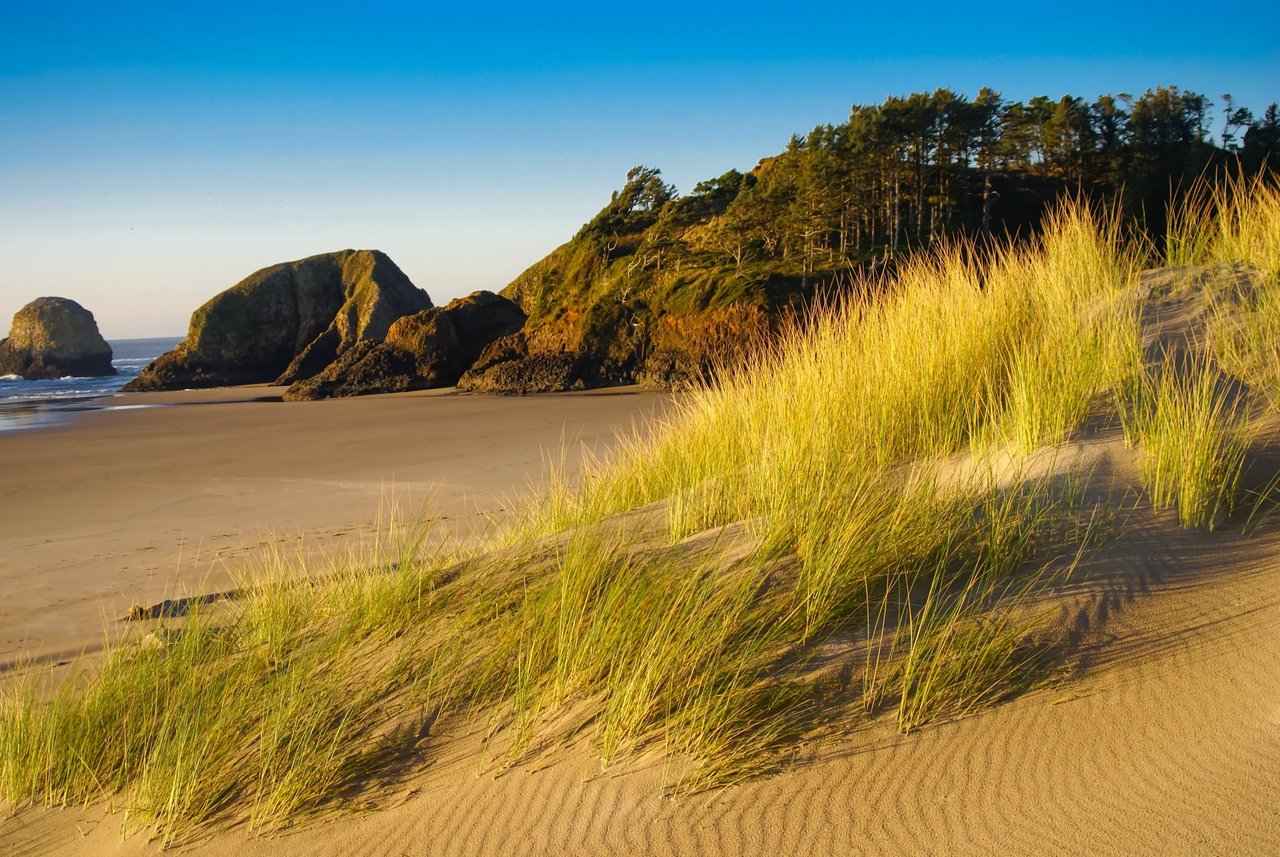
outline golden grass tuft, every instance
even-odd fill
[[[1167,250],[1169,265],[1245,263],[1261,271],[1269,278],[1280,276],[1280,181],[1274,173],[1263,172],[1253,177],[1239,176],[1215,183],[1201,181],[1170,211]]]
[[[1142,476],[1156,508],[1175,508],[1182,526],[1212,529],[1234,511],[1249,438],[1247,405],[1236,386],[1209,360],[1201,356],[1181,366],[1167,359],[1156,376],[1139,376],[1125,418],[1126,442],[1142,446]]]

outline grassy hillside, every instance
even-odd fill
[[[0,690],[0,796],[14,805],[77,803],[106,797],[170,841],[243,814],[257,830],[273,830],[410,766],[430,764],[451,726],[480,726],[495,764],[516,764],[541,741],[585,741],[609,763],[656,751],[669,759],[672,791],[727,784],[767,769],[823,724],[888,715],[905,731],[998,702],[1040,681],[1065,640],[1036,608],[1033,596],[1070,573],[1090,550],[1125,525],[1110,496],[1090,490],[1088,471],[1033,468],[1026,454],[1070,439],[1086,426],[1115,426],[1138,451],[1146,502],[1175,508],[1185,525],[1209,528],[1240,520],[1240,476],[1254,421],[1280,400],[1274,346],[1280,337],[1280,190],[1262,181],[1219,188],[1174,211],[1170,262],[1239,264],[1240,282],[1217,291],[1200,339],[1152,338],[1148,310],[1169,296],[1140,289],[1140,269],[1161,262],[1149,243],[1124,232],[1118,212],[1075,202],[1056,208],[1037,239],[993,250],[958,241],[910,259],[871,301],[851,296],[822,305],[716,387],[689,392],[667,423],[636,435],[579,481],[554,480],[482,544],[442,551],[420,526],[395,527],[373,553],[310,569],[281,558],[234,601],[203,607],[114,648],[53,686],[35,672]]]
[[[873,286],[869,275],[896,268],[921,249],[955,240],[1026,239],[1044,229],[1046,216],[1066,196],[1081,196],[1114,208],[1118,219],[1162,247],[1168,227],[1164,214],[1171,192],[1179,196],[1198,177],[1220,178],[1264,172],[1280,153],[1280,123],[1274,107],[1256,121],[1244,110],[1217,145],[1208,132],[1212,110],[1206,97],[1162,86],[1137,98],[1103,96],[1092,103],[1070,96],[1013,103],[984,88],[973,101],[945,89],[853,107],[848,122],[816,127],[746,173],[731,170],[679,196],[655,168],[635,167],[607,205],[570,240],[520,275],[504,292],[530,315],[526,333],[530,353],[570,354],[579,360],[572,381],[587,386],[634,382],[674,387],[739,356],[820,295]],[[488,386],[518,391],[520,372],[506,372],[506,380]]]

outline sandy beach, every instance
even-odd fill
[[[234,857],[328,855],[991,855],[1269,855],[1280,845],[1280,516],[1264,496],[1203,528],[1185,528],[1174,508],[1155,508],[1142,484],[1145,451],[1128,444],[1118,420],[1098,420],[1026,456],[955,454],[954,463],[1004,472],[1009,486],[1058,479],[1098,502],[1099,529],[1080,536],[1071,575],[1045,582],[1023,605],[1050,642],[1031,682],[978,705],[903,729],[893,710],[862,704],[858,638],[832,634],[815,645],[805,734],[739,780],[673,796],[666,789],[684,758],[647,744],[605,763],[589,723],[532,741],[505,759],[483,711],[414,726],[419,743],[339,792],[314,814],[264,836],[242,807],[179,842],[180,853]],[[465,538],[508,510],[507,498],[543,478],[549,458],[606,451],[617,434],[673,408],[672,397],[629,389],[511,398],[422,393],[292,404],[269,401],[275,391],[263,387],[114,398],[124,409],[80,413],[61,425],[0,436],[5,531],[0,542],[4,670],[28,658],[57,666],[121,629],[125,611],[169,597],[222,591],[279,545],[320,554],[361,543],[388,499],[403,509],[428,507],[447,535]],[[22,805],[0,819],[0,854],[151,855],[162,847],[154,828],[130,823],[128,795],[95,793],[85,806]],[[1277,421],[1268,416],[1251,433],[1240,497],[1275,487]],[[1157,303],[1145,319],[1149,342],[1190,337],[1205,301],[1197,297]],[[680,547],[751,533],[731,523],[662,545],[677,566]],[[530,576],[511,578],[517,597],[529,601]],[[655,586],[634,602],[654,614]],[[502,638],[485,616],[479,639]],[[550,602],[562,604],[570,588],[548,588]],[[568,555],[562,531],[544,537]],[[554,620],[526,624],[564,632]],[[466,638],[443,635],[442,650]],[[573,717],[557,707],[539,717]],[[194,671],[199,696],[207,673]]]
[[[529,488],[564,448],[571,463],[583,447],[600,451],[621,431],[663,406],[670,397],[628,389],[522,398],[454,396],[436,392],[297,403],[261,401],[279,392],[270,387],[126,395],[96,401],[114,409],[84,411],[55,426],[0,434],[0,648],[0,673],[26,659],[57,660],[97,648],[131,606],[228,588],[235,572],[251,567],[255,550],[273,544],[319,552],[335,549],[371,533],[384,501],[394,502],[403,513],[429,507],[440,531],[464,535],[487,515],[501,514],[504,499]]]
[[[1280,839],[1280,596],[1275,583],[1280,533],[1250,539],[1190,533],[1153,516],[1087,568],[1079,589],[1061,601],[1061,619],[1078,627],[1084,641],[1079,675],[976,715],[902,736],[883,720],[801,747],[776,774],[726,789],[673,800],[662,797],[663,761],[644,758],[624,767],[604,768],[587,748],[558,749],[505,771],[478,750],[474,736],[461,735],[424,769],[386,794],[363,796],[291,834],[261,840],[242,827],[185,846],[178,852],[205,855],[652,855],[929,854],[952,855],[1267,855]],[[0,822],[0,846],[8,855],[149,855],[157,850],[144,833],[124,836],[121,815],[99,804],[86,809],[28,809]]]
[[[1057,596],[1058,620],[1077,628],[1081,647],[1073,675],[987,712],[901,736],[883,718],[800,747],[774,776],[676,800],[663,797],[661,758],[605,769],[587,748],[558,748],[514,769],[497,766],[465,731],[448,742],[442,755],[390,793],[369,795],[286,836],[262,839],[240,828],[185,846],[183,852],[214,855],[551,854],[1261,854],[1280,837],[1280,592],[1275,585],[1280,537],[1273,529],[1252,538],[1182,531],[1167,514],[1147,517],[1089,564],[1073,589]],[[615,432],[670,400],[633,391],[511,399],[412,394],[295,406],[253,400],[265,391],[251,389],[144,397],[158,408],[88,413],[61,427],[2,437],[6,529],[2,540],[5,658],[25,651],[51,658],[92,646],[125,608],[186,590],[213,591],[262,543],[281,536],[331,547],[370,524],[388,484],[427,495],[459,525],[502,508],[502,495],[538,477],[547,450],[607,444]],[[0,850],[13,855],[151,854],[157,846],[144,834],[124,835],[121,816],[100,805],[82,809],[26,809],[0,822]]]

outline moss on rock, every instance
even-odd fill
[[[380,341],[396,318],[432,307],[428,294],[414,286],[389,257],[377,250],[345,250],[263,268],[215,297],[193,312],[186,339],[173,351],[158,358],[124,389],[137,391],[160,390],[270,382],[292,383],[320,372],[360,340]]]

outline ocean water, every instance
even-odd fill
[[[97,378],[68,377],[52,380],[29,381],[13,375],[0,376],[0,431],[38,427],[60,421],[76,411],[116,407],[111,400],[124,384],[138,375],[147,364],[162,354],[173,349],[181,340],[180,336],[157,338],[110,340],[117,376]]]

